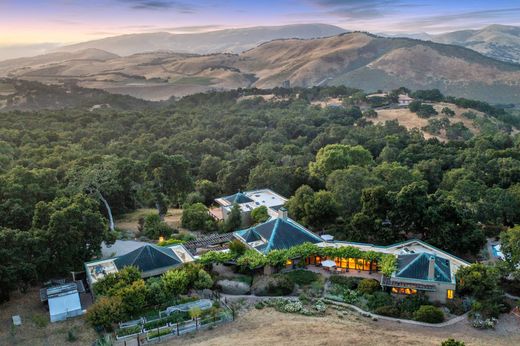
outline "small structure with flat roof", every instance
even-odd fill
[[[46,288],[40,289],[40,297],[42,301],[48,303],[50,319],[51,322],[63,321],[69,318],[79,316],[83,314],[84,310],[82,307],[80,299],[80,292],[78,289],[78,282],[73,282],[60,285],[53,286]],[[81,288],[85,291],[80,280]]]
[[[277,211],[287,202],[286,198],[276,193],[269,189],[258,189],[249,191],[239,192],[235,194],[218,198],[214,200],[219,206],[210,210],[210,215],[217,220],[227,220],[229,214],[234,205],[238,205],[241,211],[242,221],[242,226],[247,228],[251,223],[251,219],[250,215],[253,210],[261,206],[267,207],[269,216],[272,218],[277,216]]]

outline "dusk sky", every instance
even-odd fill
[[[175,33],[185,33],[261,25],[278,25],[300,23],[324,23],[336,25],[351,30],[394,33],[402,32],[411,33],[421,32],[436,33],[471,28],[479,28],[491,24],[520,25],[520,0],[300,0],[269,0],[265,1],[233,0],[198,0],[194,1],[172,0],[0,0],[0,46],[52,43],[60,44],[84,41],[121,34],[164,31]]]

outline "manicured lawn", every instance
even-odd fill
[[[319,275],[316,273],[306,270],[295,270],[289,272],[285,274],[293,283],[300,285],[307,285],[319,279]]]

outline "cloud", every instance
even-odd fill
[[[446,14],[438,14],[430,16],[426,16],[415,19],[402,21],[398,23],[399,27],[404,30],[414,30],[419,29],[424,31],[437,32],[441,32],[462,29],[475,28],[479,28],[486,23],[490,24],[496,22],[501,22],[505,24],[507,18],[520,18],[520,7],[514,8],[485,10]],[[510,24],[516,24],[520,23],[520,19],[516,19],[516,21]]]
[[[128,3],[132,9],[139,10],[155,10],[174,9],[181,13],[194,13],[195,11],[194,7],[188,4],[181,2],[173,0],[118,0],[124,3]]]
[[[326,14],[354,20],[363,19],[370,19],[377,18],[394,11],[396,7],[409,6],[418,6],[420,5],[398,0],[309,0],[311,4],[324,10]]]

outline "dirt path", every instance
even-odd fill
[[[279,313],[271,309],[262,310],[252,310],[241,316],[234,322],[192,335],[169,341],[166,345],[296,345],[358,345],[362,346],[387,345],[433,345],[438,346],[442,341],[451,337],[465,342],[467,346],[512,345],[520,345],[520,335],[519,322],[510,315],[502,316],[496,330],[479,331],[473,328],[465,321],[442,329],[408,325],[387,321],[373,321],[351,313],[340,319],[333,310],[326,317],[308,317],[300,315]]]

